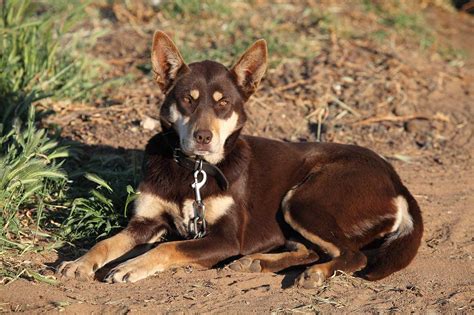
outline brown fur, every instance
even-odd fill
[[[231,269],[254,272],[261,271],[276,272],[292,266],[314,264],[318,257],[313,250],[325,251],[332,259],[324,263],[309,266],[295,283],[307,288],[319,285],[336,271],[355,272],[370,280],[380,279],[407,266],[415,255],[420,244],[423,228],[420,209],[390,164],[370,150],[355,146],[330,143],[291,143],[240,135],[247,117],[243,106],[259,84],[265,70],[267,54],[265,41],[260,40],[247,50],[231,70],[210,60],[186,65],[174,44],[163,32],[157,32],[154,38],[152,60],[158,84],[166,96],[161,108],[162,132],[151,139],[146,148],[146,159],[143,179],[138,191],[151,198],[139,200],[136,214],[123,232],[94,246],[88,253],[74,262],[65,263],[58,271],[66,277],[86,278],[103,265],[124,255],[134,247],[156,241],[163,233],[174,235],[179,241],[160,244],[146,253],[114,267],[105,279],[109,282],[132,282],[175,265],[193,264],[208,268],[232,257],[245,256],[230,265]],[[211,163],[216,164],[229,180],[229,190],[223,193],[214,178],[210,178],[200,193],[212,203],[208,235],[203,238],[189,240],[186,225],[190,201],[194,198],[190,185],[193,181],[192,172],[173,161],[173,150],[179,147],[190,156],[198,153]],[[298,244],[289,252],[274,252],[287,245],[290,238],[305,242],[310,248]],[[211,133],[213,141],[204,144],[193,138],[197,131]]]

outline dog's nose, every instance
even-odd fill
[[[193,135],[197,143],[202,144],[208,144],[211,142],[212,138],[212,132],[209,130],[196,130]]]

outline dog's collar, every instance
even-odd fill
[[[226,177],[220,169],[216,166],[205,161],[202,161],[202,169],[209,175],[215,178],[221,190],[226,191],[229,187],[229,183]],[[173,148],[173,159],[181,166],[194,172],[197,160],[187,156],[182,152],[180,148]]]

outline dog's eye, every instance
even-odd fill
[[[191,99],[189,97],[185,97],[184,96],[183,101],[185,104],[190,104],[191,103]]]
[[[226,100],[221,100],[218,102],[218,106],[221,108],[227,107],[226,106],[230,103]]]

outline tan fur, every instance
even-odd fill
[[[234,132],[237,127],[239,116],[233,111],[231,115],[228,119],[224,119],[209,117],[209,123],[210,129],[214,136],[211,142],[211,153],[204,154],[203,158],[211,164],[216,164],[224,158],[224,148],[225,140]],[[185,151],[194,151],[194,146],[193,135],[194,130],[198,129],[198,126],[193,126],[190,122],[189,117],[183,116],[177,109],[176,104],[172,104],[170,107],[170,113],[168,119],[174,126],[180,136],[182,146]]]
[[[222,99],[223,95],[220,91],[216,91],[213,93],[213,97],[214,101],[218,102],[219,101]]]
[[[291,216],[289,212],[285,212],[284,218],[287,223],[305,238],[310,241],[319,246],[333,257],[338,257],[340,254],[340,250],[333,244],[329,242],[325,241],[316,235],[310,232],[302,227],[293,220],[292,220]]]
[[[397,211],[396,214],[395,222],[392,228],[391,232],[399,231],[399,237],[410,233],[413,229],[413,220],[408,211],[408,205],[406,199],[402,196],[397,196],[393,201],[395,207]]]
[[[67,277],[76,277],[80,279],[85,279],[91,277],[95,271],[109,262],[114,260],[131,250],[134,246],[133,237],[125,231],[122,231],[114,236],[98,243],[83,256],[76,260],[64,263],[59,267],[58,272]]]
[[[333,244],[329,242],[323,240],[316,235],[311,233],[302,227],[292,219],[290,214],[288,210],[289,210],[289,204],[291,199],[295,192],[296,186],[290,190],[288,192],[285,196],[282,201],[282,208],[284,215],[285,221],[304,237],[310,241],[320,246],[324,250],[326,251],[334,257],[340,256],[340,250]]]
[[[207,210],[206,211],[206,220],[211,224],[215,223],[218,219],[225,215],[234,204],[234,199],[230,196],[218,196],[214,197],[206,198],[204,202],[205,202]]]
[[[281,203],[282,208],[283,212],[285,212],[289,210],[289,202],[293,195],[294,195],[296,187],[294,187],[288,191],[284,197]]]
[[[238,120],[238,115],[233,111],[231,115],[228,119],[221,119],[215,118],[211,123],[211,130],[215,136],[216,140],[213,139],[215,150],[214,148],[214,153],[211,153],[204,156],[205,160],[212,164],[216,164],[221,161],[224,157],[224,147],[225,141],[232,133],[237,128]]]
[[[133,282],[140,280],[156,273],[164,271],[174,266],[199,265],[194,263],[195,257],[188,257],[178,250],[176,247],[177,242],[171,242],[169,243],[164,243],[142,255],[123,263],[114,268],[105,280],[110,283]]]
[[[199,90],[195,89],[194,89],[190,91],[190,94],[193,99],[196,100],[198,99],[200,95]]]
[[[357,222],[352,225],[349,231],[345,231],[344,233],[347,237],[351,237],[362,236],[364,235],[383,221],[387,219],[391,219],[395,220],[395,215],[391,214],[387,214],[382,216],[376,217],[372,219],[368,219]],[[383,235],[390,231],[385,231],[387,232],[382,233],[382,236]]]
[[[233,262],[229,265],[229,268],[236,271],[249,272],[278,272],[292,266],[313,263],[317,261],[319,257],[315,252],[310,250],[305,246],[303,244],[288,240],[285,246],[289,251],[278,253],[258,253],[245,256],[240,259]]]
[[[189,117],[183,116],[179,111],[176,104],[172,104],[170,107],[169,111],[169,115],[168,120],[172,123],[174,127],[180,135],[187,135],[187,137],[191,137],[190,132],[191,134],[191,127],[189,123]]]
[[[203,201],[205,205],[205,218],[208,224],[213,224],[221,217],[234,205],[234,199],[230,196],[215,196],[213,197],[205,198]],[[189,221],[194,215],[193,204],[194,200],[188,199],[184,201],[182,209],[184,223],[187,225]]]
[[[332,267],[334,264],[333,260],[329,262],[323,263],[322,264],[318,264],[310,268],[311,270],[311,272],[321,272],[326,278],[332,276],[333,274],[331,273],[332,269]]]
[[[155,195],[148,193],[141,193],[135,202],[135,215],[146,218],[152,219],[157,217],[161,215],[166,212],[175,214],[179,214],[179,206],[176,204],[165,200]]]

